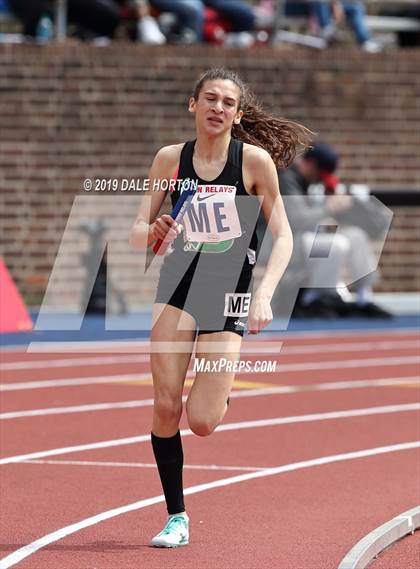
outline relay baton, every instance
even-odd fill
[[[182,185],[180,195],[170,215],[177,223],[181,222],[191,202],[196,190],[196,184],[193,180],[185,179]],[[163,239],[158,239],[153,247],[153,252],[157,255],[164,255],[170,242],[161,240]]]

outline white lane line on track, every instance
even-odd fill
[[[37,464],[60,465],[90,466],[107,467],[120,467],[143,468],[149,468],[156,469],[156,463],[131,463],[123,462],[79,461],[55,460],[30,460],[26,461],[21,461],[27,464]],[[255,471],[268,469],[267,467],[241,466],[213,465],[199,465],[183,464],[184,469],[208,470],[235,471]]]
[[[153,405],[153,399],[145,399],[143,400],[138,400],[115,402],[109,403],[87,404],[82,405],[30,410],[17,412],[6,412],[0,414],[0,420],[7,420],[19,418],[63,414],[86,412],[121,409],[145,407]]]
[[[321,413],[257,420],[222,424],[217,427],[215,434],[226,431],[299,423],[353,417],[359,417],[384,414],[415,411],[420,409],[420,403],[408,403],[410,404],[393,405],[354,409]],[[0,460],[0,465],[15,463],[33,459],[38,459],[46,457],[98,449],[108,448],[145,442],[150,440],[150,432],[148,434],[72,446],[64,447],[41,451],[20,455],[5,457]],[[189,436],[193,434],[191,430],[187,429],[182,429],[181,436]]]
[[[327,361],[283,364],[277,364],[275,373],[335,369],[359,368],[372,367],[384,367],[410,365],[420,363],[420,356],[414,356],[379,358],[371,358]],[[114,383],[136,381],[150,379],[152,373],[148,373],[108,375],[79,378],[79,377],[63,379],[34,381],[25,381],[14,383],[6,383],[0,384],[0,391],[10,391],[69,386],[97,384],[98,383]],[[188,379],[195,376],[193,370],[189,370],[187,374]],[[238,372],[235,376],[249,376],[248,372]]]
[[[282,349],[282,354],[324,353],[329,353],[350,351],[393,350],[415,349],[420,347],[420,340],[401,340],[399,341],[376,341],[359,343],[361,342],[335,343],[294,346],[287,346]]]
[[[346,381],[347,380],[314,384],[287,385],[269,388],[261,388],[246,390],[231,391],[230,398],[235,398],[297,393],[304,393],[312,391],[322,391],[367,388],[393,387],[401,385],[416,385],[420,382],[420,377],[416,376],[410,376],[406,377],[400,377],[381,379]],[[11,412],[0,413],[0,420],[8,420],[28,417],[87,412],[92,412],[119,409],[136,408],[152,406],[155,401],[151,398],[148,399],[100,403],[27,410]],[[188,395],[184,395],[182,399],[186,401]]]
[[[322,465],[396,452],[414,449],[420,447],[420,441],[412,441],[404,443],[367,449],[352,452],[326,456],[265,469],[261,471],[254,472],[216,480],[212,482],[197,485],[184,489],[184,495],[190,495],[195,494],[216,488],[227,486],[246,481]],[[64,527],[46,535],[19,549],[0,560],[0,569],[8,569],[42,548],[78,531],[123,514],[148,507],[164,501],[164,496],[160,495],[109,510]]]
[[[147,354],[142,355],[98,356],[75,358],[57,358],[38,360],[19,361],[0,363],[0,371],[13,371],[27,369],[39,369],[60,368],[82,366],[93,366],[119,364],[140,363],[148,362],[151,357]],[[420,348],[420,341],[416,340],[402,340],[398,341],[356,342],[330,344],[326,345],[285,346],[281,350],[281,355],[323,353],[330,353],[351,351],[408,350]]]
[[[39,369],[60,368],[82,366],[93,366],[119,364],[138,363],[148,362],[150,359],[150,354],[143,354],[143,355],[97,356],[78,358],[63,358],[36,360],[32,360],[13,362],[8,362],[0,364],[0,371],[12,371],[26,369]]]
[[[37,389],[54,387],[64,387],[82,385],[113,383],[121,383],[133,381],[139,382],[143,380],[147,381],[151,379],[151,372],[143,373],[119,375],[84,377],[83,378],[77,377],[58,380],[48,380],[10,383],[0,384],[0,391],[11,391]]]
[[[25,352],[36,353],[49,352],[55,348],[59,353],[79,351],[91,352],[101,348],[108,353],[112,352],[116,353],[118,348],[124,351],[131,347],[138,352],[140,346],[145,347],[149,345],[150,341],[143,338],[132,338],[128,340],[115,340],[71,342],[31,342],[25,345],[6,345],[0,346],[0,353],[8,353]],[[271,341],[285,341],[288,339],[294,339],[301,340],[306,337],[310,339],[317,338],[340,337],[361,338],[359,337],[380,336],[388,337],[399,336],[418,336],[419,333],[417,328],[407,327],[399,327],[388,329],[381,327],[368,329],[364,328],[353,328],[350,330],[334,330],[333,332],[321,330],[313,331],[304,330],[298,331],[274,331],[266,332],[261,336],[254,338],[246,338],[246,343],[260,342],[268,339]]]

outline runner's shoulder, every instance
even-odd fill
[[[159,149],[155,156],[154,160],[154,164],[159,170],[161,172],[170,177],[171,177],[178,167],[181,152],[184,145],[183,143],[177,144],[165,146]]]
[[[163,162],[167,162],[177,160],[179,160],[180,156],[184,143],[179,143],[181,144],[168,145],[160,148],[156,154],[156,158]]]
[[[259,167],[263,166],[272,161],[270,154],[264,149],[260,147],[250,144],[244,143],[243,147],[243,151],[244,161],[251,167]]]
[[[250,144],[244,143],[243,154],[243,168],[245,179],[250,187],[253,187],[259,180],[263,179],[268,171],[274,167],[273,161],[269,153],[262,148]]]

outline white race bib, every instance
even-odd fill
[[[240,223],[235,203],[236,187],[225,185],[199,185],[182,221],[185,229],[185,240],[189,241],[209,243],[217,243],[223,241],[240,237],[242,234]]]

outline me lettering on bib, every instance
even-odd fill
[[[212,185],[199,185],[184,220],[185,231],[184,236],[185,245],[184,250],[197,249],[202,243],[201,252],[223,252],[231,247],[234,239],[242,235],[241,225],[235,203],[236,187],[229,185]]]
[[[216,186],[212,185],[202,185],[197,187],[196,193],[193,198],[189,209],[184,219],[185,231],[185,240],[190,242],[217,243],[240,237],[242,233],[238,214],[235,203],[236,187],[223,185]]]

